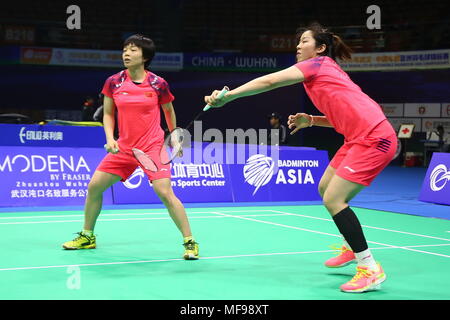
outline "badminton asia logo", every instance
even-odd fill
[[[257,154],[250,157],[247,161],[246,165],[244,166],[243,173],[246,182],[251,185],[256,187],[252,195],[255,195],[259,188],[267,184],[271,179],[274,173],[274,161],[269,157],[259,154]]]
[[[276,163],[272,158],[261,154],[257,154],[248,158],[247,162],[243,169],[243,173],[246,183],[256,187],[253,193],[253,196],[263,186],[267,185],[271,181],[272,177],[276,174],[275,184],[293,185],[296,184],[300,185],[315,184],[315,181],[312,172],[310,168],[319,168],[319,160],[284,160],[278,159]]]
[[[432,191],[438,191],[442,190],[450,179],[450,170],[447,170],[447,169],[446,165],[442,164],[438,164],[433,170],[430,176],[430,187]]]

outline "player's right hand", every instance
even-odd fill
[[[225,93],[224,97],[219,98],[219,94],[222,90],[214,90],[211,94],[210,96],[205,96],[204,99],[205,103],[206,103],[213,108],[218,108],[222,107],[227,103],[231,101],[229,92]]]
[[[311,121],[312,116],[304,113],[298,113],[294,115],[290,115],[288,118],[288,125],[289,129],[291,129],[296,128],[289,134],[293,135],[299,130],[306,127],[310,127]]]
[[[109,153],[111,153],[115,154],[119,152],[119,146],[116,140],[111,140],[113,141],[107,141],[107,142],[104,146],[105,150]]]

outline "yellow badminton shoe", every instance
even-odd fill
[[[185,241],[183,245],[185,249],[184,256],[182,257],[186,260],[195,260],[199,259],[199,247],[198,243],[191,239],[192,240]]]
[[[71,241],[66,242],[62,245],[64,249],[69,250],[88,249],[92,249],[96,248],[96,239],[95,235],[90,236],[86,235],[81,232],[78,232],[78,237]]]

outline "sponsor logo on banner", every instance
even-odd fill
[[[239,71],[264,70],[270,71],[273,70],[277,70],[291,66],[295,63],[294,55],[290,54],[253,54],[226,52],[218,52],[214,53],[184,53],[184,69],[197,70],[203,69],[208,70],[212,69],[216,71],[221,70]]]
[[[433,170],[430,176],[430,186],[431,190],[435,192],[438,191],[442,190],[450,179],[450,172],[444,164],[438,164]]]
[[[403,104],[394,104],[384,103],[380,105],[384,113],[387,117],[403,117]]]
[[[0,187],[0,205],[28,206],[33,205],[79,205],[84,203],[91,175],[100,161],[104,156],[104,150],[89,148],[70,148],[30,147],[0,147],[1,154],[0,159],[0,176],[2,183]],[[111,191],[105,193],[105,201],[112,204]]]
[[[253,193],[253,195],[257,192],[259,188],[267,184],[271,179],[274,172],[274,163],[272,158],[259,154],[251,156],[247,161],[243,169],[243,173],[245,180],[245,182],[255,187],[256,187]]]
[[[22,125],[0,124],[0,132],[2,133],[0,145],[2,146],[35,147],[39,146],[46,147],[76,147],[97,148],[103,146],[105,137],[103,128],[99,126],[87,127],[52,125]],[[54,120],[56,123],[60,120]],[[48,119],[53,119],[49,117]]]
[[[228,202],[233,201],[233,197],[229,171],[229,169],[226,164],[212,163],[180,163],[177,158],[174,163],[171,163],[171,184],[176,195],[183,202]],[[146,172],[139,167],[124,183],[113,185],[114,203],[160,203],[161,201],[153,190],[153,186],[147,177]]]
[[[150,65],[151,69],[154,70],[159,71],[157,70],[166,71],[178,71],[183,69],[183,54],[181,53],[156,53]]]
[[[22,127],[20,130],[19,135],[20,143],[25,144],[27,140],[28,141],[39,141],[43,140],[62,141],[63,139],[63,132],[59,131],[51,131],[31,130],[27,129],[27,127]]]
[[[246,183],[256,187],[252,195],[255,195],[258,190],[263,186],[267,185],[271,181],[272,176],[276,175],[275,185],[281,184],[285,185],[290,184],[290,185],[299,184],[316,184],[310,169],[303,170],[306,168],[319,168],[319,160],[278,160],[278,169],[276,173],[274,169],[275,164],[272,158],[259,154],[257,154],[250,157],[247,161],[243,169],[243,173]]]
[[[404,108],[404,113],[405,117],[440,117],[441,111],[441,107],[439,103],[405,103]]]
[[[102,50],[80,49],[53,48],[53,55],[49,63],[53,65],[80,66],[109,67],[115,67],[119,68],[123,67],[122,55],[122,51],[116,50]],[[181,70],[183,65],[183,53],[156,53],[151,65],[152,70],[159,71],[165,71],[163,70],[172,71]]]
[[[432,131],[436,129],[439,125],[443,126],[445,132],[450,132],[450,119],[442,118],[430,118],[426,119],[422,119],[423,124],[422,125],[422,130],[425,132]]]
[[[225,185],[225,177],[223,168],[223,164],[213,163],[215,164],[197,164],[171,163],[171,178],[173,179],[171,182],[173,187],[180,187],[183,189],[189,187],[221,187]],[[145,173],[142,168],[138,167],[130,177],[124,182],[124,186],[129,189],[135,189],[140,187],[143,181],[148,181],[145,177]],[[161,169],[162,171],[166,169]]]
[[[52,56],[52,48],[48,48],[26,47],[22,47],[21,50],[20,59],[20,63],[25,64],[46,64],[46,65],[50,63]]]
[[[366,53],[358,53],[352,54],[352,59],[349,61],[343,61],[338,59],[340,66],[346,71],[359,71],[382,70],[396,70],[419,69],[448,68],[450,67],[450,59],[449,61],[450,51],[448,48],[443,50],[412,51],[398,52]]]
[[[65,157],[61,155],[49,155],[43,156],[36,154],[29,155],[17,154],[13,156],[7,155],[3,158],[0,158],[0,172],[8,171],[11,172],[20,170],[20,172],[41,172],[45,171],[52,172],[65,172],[65,170],[78,172],[83,168],[89,172],[91,171],[85,159],[81,156],[72,156]],[[69,173],[65,176],[70,177]],[[65,175],[65,173],[61,174]]]
[[[431,159],[428,169],[423,181],[421,191],[419,196],[419,200],[429,202],[450,205],[450,153],[434,152]],[[450,220],[450,209],[444,217]]]
[[[450,117],[450,103],[442,103],[442,109],[441,116],[444,117]]]
[[[80,49],[53,48],[53,56],[50,62],[51,65],[81,66],[111,67],[123,67],[122,59],[122,55],[121,51],[100,50]]]

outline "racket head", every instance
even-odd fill
[[[140,163],[141,167],[145,168],[145,169],[153,172],[157,172],[159,170],[158,169],[154,161],[144,152],[139,149],[135,148],[132,149],[133,154],[138,161]]]
[[[173,161],[177,157],[181,157],[183,154],[183,148],[190,147],[190,139],[188,139],[189,135],[187,134],[187,130],[177,127],[166,137],[163,145],[160,152],[160,159],[162,164],[168,164]]]

